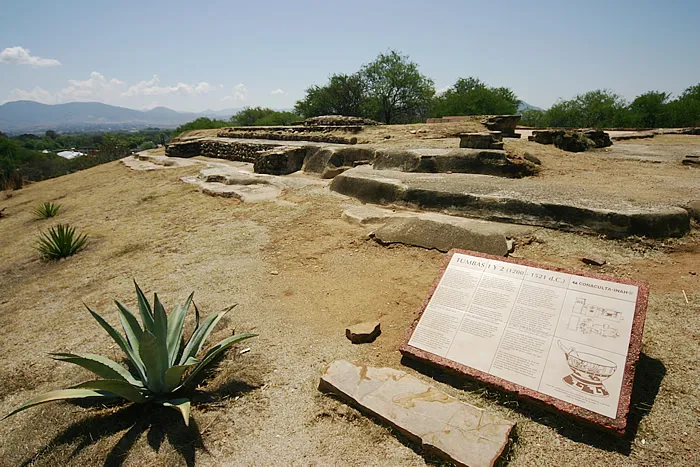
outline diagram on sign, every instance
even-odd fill
[[[613,324],[622,322],[623,317],[622,313],[616,310],[608,308],[604,308],[593,305],[586,304],[586,298],[577,298],[573,305],[572,314],[569,319],[567,328],[572,331],[577,331],[585,335],[592,334],[596,334],[603,337],[614,338],[619,337],[620,333],[618,328]]]
[[[605,358],[588,353],[581,352],[577,352],[575,348],[566,348],[559,339],[558,345],[565,355],[567,363],[572,372],[571,374],[564,377],[563,381],[572,388],[589,395],[599,397],[607,397],[610,395],[603,382],[613,375],[617,369],[617,364]]]

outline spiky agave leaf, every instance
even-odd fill
[[[53,353],[52,355],[55,360],[69,362],[86,369],[92,372],[98,376],[105,379],[122,380],[132,385],[142,387],[143,383],[135,378],[122,366],[108,358],[97,354],[83,354],[61,353]]]
[[[184,363],[187,359],[196,357],[208,337],[218,323],[232,308],[219,312],[213,313],[206,318],[199,327],[195,329],[184,349],[180,359],[180,364]]]
[[[125,399],[130,402],[139,403],[147,402],[149,398],[143,393],[141,389],[130,384],[122,380],[117,380],[99,379],[81,383],[70,388],[71,389],[88,389],[100,391],[104,391],[115,394]]]
[[[182,341],[185,315],[192,300],[193,294],[168,317],[164,307],[155,294],[153,309],[139,287],[134,280],[143,328],[135,317],[121,302],[116,302],[126,339],[98,314],[85,305],[91,314],[123,351],[137,374],[133,375],[123,367],[106,357],[94,354],[53,353],[55,359],[75,364],[91,371],[103,379],[85,382],[65,390],[53,391],[33,398],[3,418],[39,404],[56,400],[91,397],[120,397],[134,403],[141,403],[151,400],[179,411],[188,425],[191,401],[184,398],[167,399],[163,397],[176,392],[188,385],[196,375],[212,363],[215,358],[234,344],[257,335],[255,334],[239,334],[223,340],[208,350],[201,361],[195,358],[218,323],[230,309],[211,314],[200,324],[200,315],[195,303],[195,329],[186,344]]]
[[[217,356],[233,345],[244,340],[257,336],[257,334],[238,334],[225,339],[219,342],[206,353],[204,357],[193,369],[187,376],[180,386],[174,390],[186,387],[194,378],[197,374],[211,364]]]
[[[119,395],[107,391],[78,388],[72,388],[70,389],[56,390],[42,394],[31,399],[15,409],[0,420],[3,420],[17,413],[32,407],[45,403],[54,401],[75,399],[92,398],[90,397],[101,398],[119,398]]]
[[[46,219],[56,216],[61,206],[60,204],[56,204],[52,202],[44,202],[33,209],[32,211],[37,218],[42,219]]]
[[[35,247],[46,261],[54,261],[74,255],[87,245],[87,237],[84,233],[76,235],[76,229],[66,224],[59,224],[50,228],[46,232],[42,232],[37,240],[37,244]]]
[[[189,427],[190,409],[190,400],[185,398],[178,398],[160,402],[163,406],[170,407],[180,412],[184,420],[185,425]]]
[[[144,364],[139,355],[121,335],[105,320],[98,314],[85,305],[88,310],[91,314],[116,343],[118,344],[129,360],[134,368],[139,374],[140,379],[145,383],[147,382],[146,370]]]
[[[167,339],[168,355],[168,364],[171,366],[175,365],[181,346],[184,328],[184,321],[190,304],[193,298],[194,293],[193,291],[183,305],[177,305],[171,314],[168,319]]]

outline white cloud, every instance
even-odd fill
[[[279,88],[274,90],[269,94],[274,95],[285,95],[287,94],[283,89]]]
[[[239,102],[243,102],[247,101],[248,91],[246,87],[243,83],[239,83],[232,88],[232,94],[225,96],[222,100],[223,102],[230,101]]]
[[[123,89],[126,83],[115,78],[109,79],[105,78],[101,73],[93,71],[90,75],[90,78],[86,80],[68,80],[69,86],[64,88],[57,93],[57,101],[61,102],[82,101],[91,101],[95,100],[102,101],[110,101],[115,99]]]
[[[33,56],[29,53],[31,51],[20,46],[15,47],[10,47],[6,48],[0,52],[0,63],[22,65],[29,65],[35,67],[43,67],[60,66],[61,64],[58,60],[42,58],[37,56]]]
[[[128,90],[121,95],[125,97],[140,96],[154,96],[171,94],[188,95],[200,95],[214,91],[215,87],[206,82],[202,82],[192,85],[180,82],[173,86],[159,86],[160,80],[156,74],[149,81],[142,81],[128,88]]]
[[[131,108],[152,108],[158,106],[166,106],[181,109],[185,106],[190,106],[190,110],[196,110],[200,106],[210,105],[222,98],[227,92],[218,85],[213,85],[203,81],[190,84],[179,82],[171,86],[163,85],[156,74],[149,80],[140,81],[134,84],[128,83],[116,78],[107,77],[94,70],[85,80],[75,79],[68,80],[64,87],[58,90],[48,90],[37,86],[32,89],[12,89],[7,96],[7,101],[22,100],[29,100],[49,104],[56,104],[77,101],[95,101],[115,105],[120,105]],[[243,102],[247,100],[248,91],[242,83],[233,87],[231,94],[227,96],[227,100]],[[0,103],[4,102],[0,97]]]
[[[46,90],[36,85],[35,88],[31,91],[19,89],[14,89],[10,91],[7,101],[26,100],[34,101],[46,104],[52,104],[56,103],[56,97]]]

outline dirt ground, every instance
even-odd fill
[[[157,291],[169,311],[192,291],[202,313],[239,304],[217,328],[211,343],[235,332],[255,332],[261,335],[244,343],[250,353],[230,352],[208,381],[196,391],[191,428],[186,429],[175,412],[160,408],[60,403],[42,405],[0,422],[0,465],[311,465],[423,465],[436,462],[397,434],[316,389],[321,371],[334,359],[357,360],[371,366],[402,368],[466,402],[491,410],[516,422],[512,444],[503,461],[513,465],[695,465],[700,464],[700,234],[697,228],[685,238],[659,241],[636,238],[613,240],[541,229],[529,238],[517,240],[516,256],[548,264],[586,269],[579,257],[595,253],[609,262],[597,271],[620,277],[633,277],[650,283],[651,296],[630,414],[630,435],[620,440],[467,380],[456,380],[424,366],[403,366],[398,348],[445,256],[438,251],[403,246],[383,247],[366,238],[369,230],[339,220],[343,207],[355,203],[316,185],[285,192],[278,203],[245,204],[229,199],[210,197],[179,181],[180,176],[197,174],[197,166],[137,173],[116,162],[48,181],[33,184],[0,199],[5,216],[0,223],[0,415],[40,392],[72,385],[89,378],[87,371],[51,360],[46,353],[64,351],[102,353],[118,360],[120,352],[82,306],[84,301],[116,325],[114,298],[135,307],[132,278],[148,291]],[[509,149],[532,152],[544,161],[543,176],[555,179],[576,173],[575,183],[611,183],[615,173],[629,176],[630,197],[643,197],[657,182],[675,185],[680,201],[698,193],[698,171],[674,165],[611,160],[607,155],[563,155],[553,148],[509,140]],[[59,222],[68,222],[89,235],[89,246],[73,258],[44,264],[33,247],[39,231]],[[381,319],[383,333],[373,344],[353,345],[344,337],[345,326],[374,319]],[[64,206],[55,220],[34,220],[30,210],[42,201],[57,201]]]

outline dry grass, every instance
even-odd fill
[[[115,162],[79,173],[30,185],[0,202],[7,215],[0,227],[0,414],[35,394],[82,381],[88,374],[50,360],[45,353],[69,350],[102,353],[118,359],[119,352],[82,307],[82,300],[115,323],[114,297],[133,307],[132,277],[148,290],[157,291],[169,308],[195,289],[197,304],[204,313],[239,303],[211,339],[216,341],[233,331],[261,334],[247,343],[252,352],[228,356],[196,396],[193,427],[187,431],[168,410],[91,406],[60,403],[35,408],[0,423],[0,465],[178,465],[183,464],[220,465],[359,464],[424,465],[425,460],[392,432],[315,390],[321,370],[334,359],[345,358],[376,366],[402,367],[397,349],[445,255],[438,252],[400,246],[385,248],[365,239],[366,230],[339,221],[345,200],[312,186],[283,194],[286,203],[241,204],[204,195],[177,179],[198,170],[193,167],[135,173]],[[614,241],[540,229],[532,243],[518,247],[518,256],[561,266],[580,267],[579,256],[596,253],[610,260],[604,271],[614,275],[641,277],[650,283],[652,292],[631,417],[633,433],[621,441],[475,384],[434,375],[440,388],[464,401],[493,410],[517,422],[516,439],[509,456],[512,465],[691,465],[700,462],[698,338],[700,331],[700,235],[669,242]],[[91,235],[90,247],[71,258],[54,264],[42,263],[32,247],[40,223],[32,218],[31,207],[43,199],[62,199],[62,220]],[[381,318],[383,334],[373,345],[353,346],[344,337],[345,325]],[[549,171],[565,176],[556,154],[541,154]],[[686,304],[680,289],[685,290],[691,303]]]

